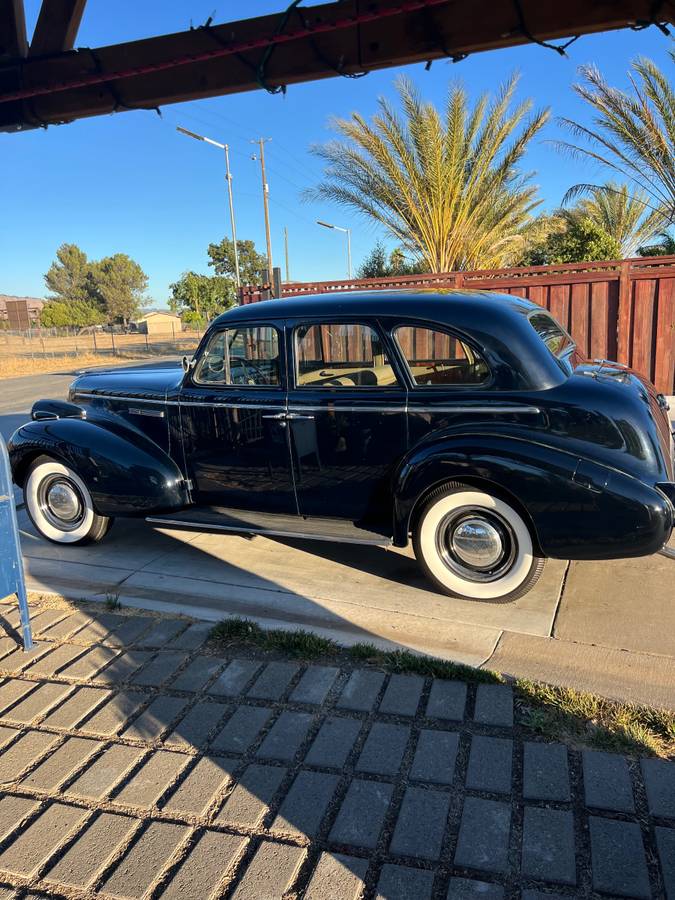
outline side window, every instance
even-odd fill
[[[194,380],[197,384],[271,386],[280,384],[279,359],[279,338],[277,330],[269,325],[225,329],[215,334],[210,340],[195,369]]]
[[[453,386],[476,385],[486,382],[490,376],[489,368],[483,358],[470,347],[459,339],[445,332],[428,328],[407,326],[396,329],[396,338],[403,354],[414,382],[421,386]]]
[[[397,380],[378,333],[367,324],[351,324],[323,323],[297,327],[295,332],[296,383],[299,388],[330,388],[383,387],[397,385]]]

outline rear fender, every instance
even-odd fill
[[[139,431],[122,429],[119,422],[115,422],[114,429],[106,428],[106,420],[91,421],[76,416],[74,404],[63,404],[74,408],[69,416],[43,418],[20,427],[10,440],[8,446],[14,481],[23,486],[29,466],[37,456],[46,455],[61,461],[77,472],[90,490],[96,511],[103,515],[144,515],[151,512],[181,508],[189,502],[185,480],[177,464],[162,450]]]
[[[458,481],[494,490],[508,502],[509,498],[530,524],[536,543],[545,556],[569,559],[595,559],[640,556],[656,552],[668,539],[673,523],[668,501],[661,493],[635,478],[556,448],[519,438],[483,434],[457,436],[413,450],[396,471],[394,483],[394,543],[404,546],[420,504],[431,489],[449,481]]]

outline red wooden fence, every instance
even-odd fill
[[[282,284],[282,297],[370,289],[455,288],[489,290],[524,297],[548,309],[571,334],[583,353],[589,357],[613,359],[631,366],[654,382],[659,391],[675,395],[675,256],[635,259],[482,271],[456,272],[357,280],[306,283],[298,282]],[[255,302],[263,297],[258,289],[243,288],[242,302]]]

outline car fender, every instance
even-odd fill
[[[96,511],[103,515],[142,515],[155,511],[181,508],[189,502],[186,481],[177,464],[160,448],[139,431],[125,427],[123,422],[113,417],[93,420],[77,416],[71,403],[70,414],[65,417],[40,418],[20,427],[10,439],[8,446],[14,481],[22,487],[29,467],[34,459],[42,455],[53,457],[75,470],[90,490]]]
[[[450,481],[458,481],[491,490],[513,505],[525,518],[543,555],[557,558],[582,559],[614,558],[644,555],[655,552],[667,541],[673,524],[668,502],[658,491],[634,477],[553,446],[520,436],[479,433],[448,436],[413,448],[394,473],[394,544],[405,546],[416,515],[430,490]]]

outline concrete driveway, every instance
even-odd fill
[[[511,604],[497,604],[462,601],[436,594],[420,574],[409,551],[258,537],[251,538],[159,529],[135,520],[119,520],[101,546],[64,549],[38,539],[23,511],[20,520],[29,589],[80,599],[118,595],[122,604],[179,612],[215,621],[226,615],[246,616],[266,624],[317,629],[347,643],[364,640],[413,649],[513,674],[596,691],[617,698],[675,707],[675,563],[663,557],[601,563],[548,562],[543,577],[532,593]],[[64,396],[73,374],[3,381],[3,399],[0,403],[0,431],[16,428],[37,395]]]

